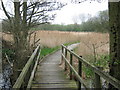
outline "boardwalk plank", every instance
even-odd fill
[[[66,89],[64,88],[68,89],[72,88],[77,89],[77,86],[75,81],[71,80],[68,79],[70,78],[66,78],[66,77],[63,70],[59,67],[59,65],[61,57],[61,50],[58,51],[52,54],[45,58],[44,58],[43,62],[42,62],[38,65],[37,72],[36,72],[34,80],[32,84],[32,88],[43,88],[41,89],[50,88],[57,88]]]

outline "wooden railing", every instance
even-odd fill
[[[13,86],[13,88],[19,88],[23,87],[26,88],[30,88],[32,83],[32,79],[33,80],[36,69],[40,56],[41,48],[40,50],[40,45],[38,45],[36,49],[35,49],[33,53],[27,62],[25,66],[20,74],[18,78]]]
[[[87,85],[83,80],[81,76],[82,74],[82,65],[83,63],[86,67],[91,68],[91,69],[95,74],[95,81],[94,85],[95,83],[95,88],[97,88],[101,89],[102,87],[101,86],[101,82],[100,78],[102,77],[103,78],[116,88],[120,89],[120,81],[119,81],[113,77],[108,74],[106,74],[106,73],[102,71],[98,68],[93,65],[92,65],[80,56],[75,53],[71,50],[69,50],[66,46],[62,45],[61,44],[62,48],[62,62],[64,60],[65,61],[65,65],[64,69],[67,70],[67,64],[70,68],[70,72],[69,76],[70,74],[70,79],[72,79],[72,74],[73,72],[79,82],[78,87],[80,90],[81,88],[81,83],[84,87],[84,88],[88,89],[91,88],[87,86]],[[73,56],[77,58],[79,63],[78,66],[78,71],[76,71],[72,64],[73,64],[73,60],[72,62],[73,59]],[[67,59],[67,52],[71,53],[70,54],[70,60]]]

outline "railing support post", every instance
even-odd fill
[[[65,58],[67,58],[67,49],[65,47]],[[65,65],[64,69],[66,72],[67,68],[67,63],[65,61]]]
[[[60,64],[64,63],[63,62],[63,56],[61,54],[61,60]],[[62,45],[62,54],[64,54],[64,47]]]
[[[70,53],[70,63],[72,66],[72,61],[73,57],[72,53]],[[72,80],[72,71],[70,67],[70,80]],[[72,49],[71,51],[73,51]]]
[[[81,77],[82,75],[82,62],[78,59],[79,64],[78,67],[78,73]],[[81,90],[81,84],[82,83],[78,82],[78,90]],[[81,55],[80,57],[82,57]]]
[[[101,90],[101,82],[100,77],[96,72],[95,74],[95,90]]]

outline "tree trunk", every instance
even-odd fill
[[[27,48],[28,45],[27,44],[28,42],[27,41],[28,31],[26,27],[27,27],[26,16],[27,11],[25,10],[27,10],[26,7],[27,3],[25,1],[24,4],[23,16],[24,14],[23,18],[23,22],[21,19],[20,12],[20,2],[14,2],[15,14],[15,20],[14,18],[15,22],[13,30],[16,32],[12,33],[15,35],[13,35],[15,44],[14,43],[15,49],[15,56],[16,54],[13,67],[13,71],[12,84],[14,84],[23,68],[26,63],[28,59],[27,57],[29,54],[30,53]],[[22,26],[21,24],[22,22]]]
[[[110,20],[109,18],[110,32],[110,72],[109,72],[111,76],[115,77],[116,79],[120,80],[120,2],[109,2],[109,16]],[[112,90],[114,87],[111,85],[109,85],[109,89]]]

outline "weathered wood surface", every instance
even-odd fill
[[[87,86],[86,84],[79,75],[78,73],[74,68],[65,57],[62,53],[62,55],[65,61],[69,66],[71,69],[73,73],[74,71],[74,74],[77,78],[82,84],[85,88],[90,88],[88,87]]]
[[[27,88],[31,88],[32,83],[36,70],[40,57],[41,50],[40,49],[38,56],[37,55],[37,60],[36,61],[33,69],[29,80],[28,83]]]
[[[60,67],[59,66],[60,61],[61,57],[61,50],[58,51],[50,55],[45,58],[44,59],[38,66],[37,71],[35,75],[35,76],[34,80],[32,84],[32,88],[42,88],[40,89],[49,88],[53,88],[60,89],[58,88],[62,89],[67,88],[71,89],[72,88],[77,89],[77,86],[75,81],[71,80],[69,80],[69,76],[67,79],[64,73],[64,70]]]
[[[24,81],[24,80],[26,77],[28,71],[33,62],[34,59],[37,54],[40,47],[39,45],[35,50],[33,54],[32,54],[30,58],[23,69],[18,78],[13,86],[13,88],[20,88]]]

